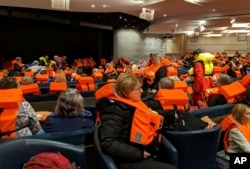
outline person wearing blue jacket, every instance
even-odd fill
[[[55,108],[55,112],[53,112],[48,116],[43,125],[43,128],[46,133],[51,132],[56,132],[73,131],[82,129],[86,128],[90,128],[94,126],[94,121],[92,112],[88,111],[89,110],[84,110],[84,98],[83,98],[78,90],[70,88],[69,88],[62,93],[61,93],[57,101],[57,104]]]

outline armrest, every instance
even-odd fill
[[[164,162],[171,164],[177,167],[178,167],[178,152],[177,150],[169,140],[163,135],[161,135],[162,137],[162,142],[161,142],[163,150],[164,157],[167,157],[164,160]]]

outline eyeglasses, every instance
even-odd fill
[[[142,89],[142,87],[138,87],[140,88],[135,88],[132,90],[137,90],[141,91]]]

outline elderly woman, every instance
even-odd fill
[[[21,100],[19,107],[16,113],[15,128],[17,129],[13,132],[15,132],[15,136],[16,138],[26,136],[45,133],[44,132],[37,118],[37,116],[33,108],[30,103],[24,100]],[[4,90],[13,89],[18,89],[20,85],[19,84],[15,78],[11,77],[4,77],[4,78],[0,80],[0,92]],[[1,113],[0,114],[1,118],[0,119],[4,119],[5,119],[4,115]],[[5,124],[4,123],[7,121],[2,121],[0,120],[1,126]],[[5,109],[1,109],[0,107],[0,112],[2,112]],[[5,132],[5,131],[0,128],[1,132]],[[3,96],[0,94],[1,95],[1,99],[3,99]],[[8,126],[11,126],[9,123]],[[7,130],[11,130],[13,129],[9,129]]]
[[[161,169],[174,169],[175,167],[163,162],[158,161],[158,148],[157,139],[155,139],[162,123],[163,117],[145,105],[141,100],[142,86],[142,82],[141,78],[128,72],[129,73],[122,73],[118,76],[117,83],[108,83],[96,91],[97,107],[100,112],[100,118],[101,124],[99,130],[99,138],[101,147],[103,152],[111,156],[115,161],[119,169],[139,168],[148,169],[154,168]],[[140,126],[144,128],[148,128],[147,132],[140,131],[136,126]],[[156,125],[152,129],[150,126],[150,121]]]
[[[84,98],[83,98],[78,90],[70,88],[69,88],[62,93],[61,93],[57,101],[57,104],[55,108],[55,112],[52,113],[48,116],[43,125],[43,129],[47,132],[69,131],[79,130],[80,129],[93,127],[94,125],[93,117],[91,112],[87,110],[84,110]]]
[[[250,128],[250,109],[247,105],[239,103],[234,106],[230,115],[228,116],[220,123],[225,134],[224,135],[224,147],[226,154],[226,158],[229,158],[228,153],[250,153],[250,132],[249,134]]]

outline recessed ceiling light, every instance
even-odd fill
[[[167,14],[162,15],[165,17],[167,17]]]
[[[233,27],[243,28],[248,27],[250,26],[250,23],[233,23],[232,26]]]
[[[95,8],[95,5],[93,4],[90,6],[93,8]]]
[[[104,8],[106,8],[108,6],[104,4],[103,7]]]
[[[212,12],[215,12],[216,10],[217,9],[212,9]]]

